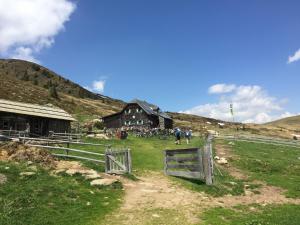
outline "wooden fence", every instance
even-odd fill
[[[239,141],[256,143],[269,144],[281,146],[285,146],[290,147],[300,148],[300,141],[296,140],[292,140],[280,138],[275,138],[263,136],[241,135],[236,135],[238,134],[234,135],[225,135],[217,136],[214,138],[221,139],[231,141]]]
[[[83,135],[79,133],[78,134],[76,133],[57,133],[50,131],[48,137],[48,138],[56,140],[73,141],[73,142],[75,141],[80,142],[82,138]]]
[[[24,131],[10,130],[0,130],[0,135],[2,135],[8,138],[17,138],[21,136],[22,136],[22,137],[30,135],[27,133],[29,132]]]
[[[24,144],[28,146],[46,149],[49,151],[51,151],[53,156],[67,158],[76,159],[94,162],[103,164],[105,167],[105,173],[116,174],[131,173],[132,169],[131,160],[131,154],[130,149],[116,150],[112,149],[110,145],[80,142],[74,142],[61,140],[57,140],[34,138],[21,137],[20,139]],[[69,145],[84,145],[88,147],[95,146],[100,148],[97,152],[90,150],[84,150],[76,148],[70,148]],[[68,145],[66,147],[62,146],[64,144]],[[61,151],[65,153],[57,153]]]
[[[211,138],[208,138],[205,145],[202,149],[198,148],[167,150],[164,151],[165,156],[164,159],[164,171],[166,175],[188,178],[193,179],[199,179],[205,181],[207,185],[211,185],[213,182],[213,166],[212,145]]]

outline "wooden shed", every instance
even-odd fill
[[[11,101],[0,99],[0,130],[10,130],[23,131],[27,130],[30,135],[39,136],[44,136],[48,135],[50,131],[61,133],[70,133],[71,127],[71,122],[76,120],[72,116],[63,110],[59,108],[55,107],[51,105],[41,105],[24,103]]]

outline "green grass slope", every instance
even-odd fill
[[[104,216],[119,206],[123,193],[121,185],[113,187],[101,188],[92,187],[89,183],[79,176],[50,175],[49,171],[39,167],[35,175],[31,176],[20,176],[21,172],[32,170],[24,163],[0,162],[0,173],[7,177],[7,183],[1,184],[0,193],[0,224],[4,225],[85,225],[94,224],[94,222],[103,220]]]

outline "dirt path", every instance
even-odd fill
[[[140,181],[132,181],[125,179],[122,180],[125,190],[125,196],[124,203],[118,212],[116,212],[108,217],[104,224],[120,224],[130,225],[134,224],[138,225],[143,224],[201,224],[200,216],[203,211],[209,208],[218,206],[225,207],[231,207],[242,204],[247,205],[255,203],[264,206],[270,204],[280,204],[289,203],[300,204],[300,199],[291,199],[284,197],[282,189],[263,185],[258,194],[253,193],[249,190],[245,189],[245,195],[239,196],[226,196],[214,198],[204,193],[194,192],[186,189],[173,182],[167,177],[160,173],[155,173],[151,172],[148,176],[140,178]]]
[[[125,179],[122,180],[125,190],[125,196],[124,203],[120,210],[112,216],[109,217],[105,224],[137,224],[135,225],[144,224],[195,224],[200,222],[195,211],[201,208],[201,202],[205,201],[209,198],[203,193],[198,193],[190,191],[175,184],[166,177],[160,173],[151,172],[148,176],[143,177],[138,181],[132,181]]]
[[[112,215],[108,216],[104,224],[144,225],[145,224],[166,224],[170,225],[177,224],[201,224],[200,214],[207,209],[213,207],[224,207],[231,208],[238,205],[244,205],[257,204],[264,206],[271,204],[284,204],[289,203],[296,204],[300,204],[300,199],[291,199],[284,196],[284,190],[280,188],[267,185],[259,181],[262,187],[253,192],[245,186],[245,194],[240,196],[233,196],[229,195],[215,198],[208,195],[203,192],[194,192],[176,184],[167,177],[161,173],[149,172],[147,176],[139,178],[139,181],[132,181],[123,178],[122,180],[125,190],[125,198],[122,207]],[[238,157],[232,154],[231,147],[227,145],[216,144],[216,153],[218,156],[237,161]],[[249,177],[242,171],[233,167],[229,164],[221,166],[237,179],[246,179]],[[257,210],[253,207],[250,207],[250,210]]]

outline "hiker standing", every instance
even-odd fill
[[[187,144],[189,144],[192,137],[192,130],[186,130],[185,132],[185,136]]]
[[[175,144],[181,144],[181,130],[178,128],[176,128],[175,131],[175,141],[176,139]]]

